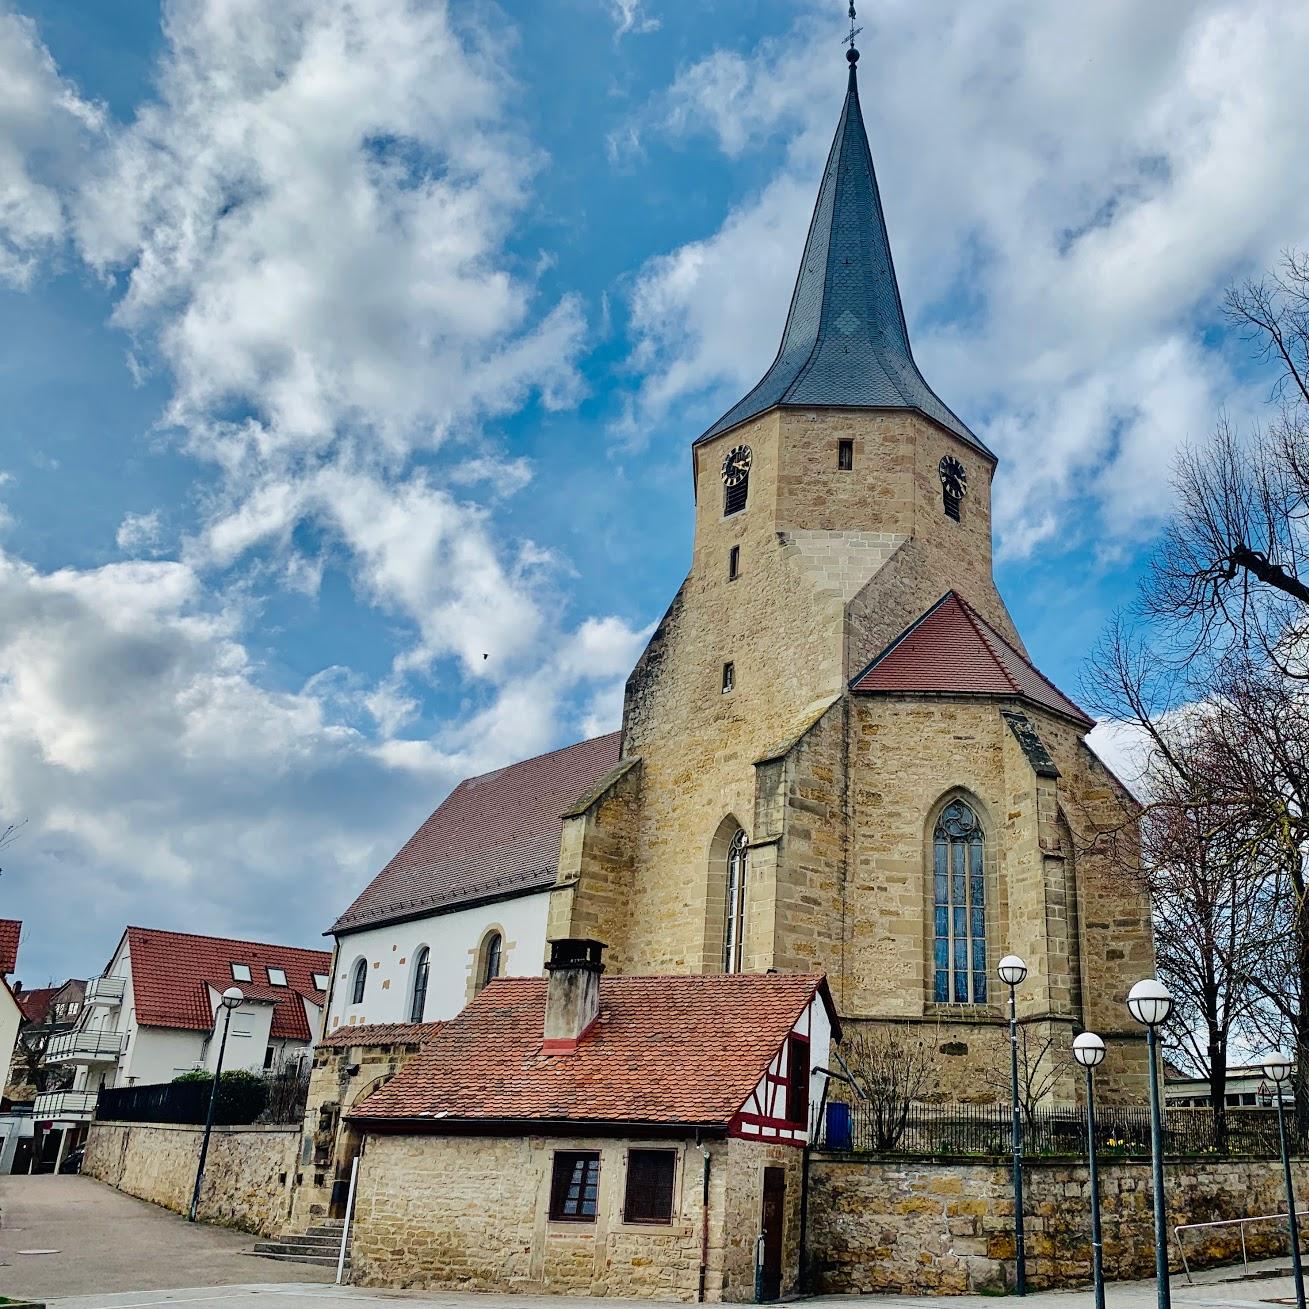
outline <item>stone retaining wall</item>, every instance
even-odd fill
[[[1006,1289],[1012,1285],[1014,1256],[1012,1182],[1007,1160],[993,1159],[975,1163],[814,1154],[810,1163],[807,1253],[811,1290],[823,1293],[869,1292],[951,1294]],[[1024,1176],[1027,1281],[1033,1290],[1089,1283],[1091,1262],[1088,1170],[1072,1161],[1028,1160]],[[1169,1226],[1283,1212],[1286,1203],[1280,1161],[1183,1160],[1168,1163],[1165,1183]],[[1135,1160],[1102,1162],[1100,1178],[1106,1276],[1112,1279],[1149,1278],[1155,1272],[1150,1163]],[[1182,1234],[1191,1268],[1240,1260],[1239,1228]],[[1284,1221],[1249,1226],[1246,1241],[1252,1258],[1280,1254],[1288,1249]],[[1309,1191],[1309,1160],[1294,1162],[1296,1187]],[[1176,1247],[1170,1239],[1170,1260],[1175,1271],[1182,1268]]]
[[[198,1218],[263,1235],[275,1235],[286,1221],[290,1204],[290,1190],[300,1137],[298,1126],[244,1126],[213,1128]],[[203,1132],[200,1126],[96,1121],[90,1125],[82,1171],[125,1192],[183,1214],[189,1210]]]

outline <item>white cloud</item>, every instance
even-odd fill
[[[660,28],[660,20],[645,13],[640,0],[608,0],[610,12],[615,24],[615,35],[617,40],[629,34],[647,34]]]
[[[80,160],[84,138],[99,131],[102,111],[79,96],[76,90],[61,76],[39,38],[31,21],[0,6],[0,280],[20,287],[29,284],[39,260],[63,239],[67,223],[62,191]]]
[[[1145,10],[1118,0],[1077,10],[1008,0],[984,11],[963,5],[944,14],[903,3],[867,16],[860,91],[918,357],[934,386],[1003,457],[998,506],[1002,548],[1017,555],[1064,536],[1070,502],[1089,498],[1089,536],[1135,540],[1153,526],[1168,500],[1162,489],[1175,447],[1208,431],[1220,406],[1250,407],[1229,371],[1229,360],[1200,330],[1230,278],[1273,262],[1282,247],[1309,239],[1309,195],[1297,182],[1309,92],[1301,71],[1309,51],[1309,14],[1273,3],[1162,3]],[[708,132],[726,155],[739,155],[780,134],[787,144],[783,172],[729,212],[718,231],[648,263],[633,287],[634,366],[644,373],[627,428],[644,431],[687,402],[708,422],[758,378],[774,352],[844,82],[829,15],[808,14],[785,43],[766,43],[749,59],[720,51],[686,69],[648,116],[671,132]]]
[[[158,510],[145,513],[127,512],[117,529],[115,539],[119,549],[130,555],[154,555],[160,553],[162,533],[161,517]]]

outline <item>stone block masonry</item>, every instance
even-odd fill
[[[273,1235],[281,1229],[289,1212],[292,1180],[300,1137],[299,1127],[250,1126],[213,1128],[198,1218],[262,1235]],[[96,1121],[90,1125],[82,1171],[129,1194],[182,1214],[189,1211],[203,1131],[200,1126]]]
[[[820,1293],[959,1294],[1007,1290],[1013,1285],[1013,1201],[1007,1160],[970,1163],[815,1154],[810,1163],[808,1238],[809,1290]],[[1031,1159],[1025,1171],[1027,1281],[1032,1290],[1089,1284],[1091,1267],[1089,1185],[1086,1169],[1074,1162]],[[1167,1165],[1166,1184],[1170,1226],[1283,1212],[1285,1203],[1280,1163],[1273,1161],[1178,1160]],[[1101,1190],[1106,1276],[1112,1280],[1148,1279],[1155,1271],[1149,1161],[1102,1161]],[[1183,1234],[1191,1268],[1238,1261],[1242,1251],[1237,1227]],[[1274,1221],[1249,1227],[1245,1238],[1252,1258],[1285,1253],[1287,1240],[1284,1222]],[[1294,1164],[1297,1188],[1309,1186],[1309,1160]],[[1170,1239],[1170,1262],[1180,1272],[1179,1253]]]

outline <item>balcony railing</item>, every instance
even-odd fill
[[[90,1005],[100,1005],[113,1006],[118,1004],[123,1000],[125,989],[125,977],[101,976],[91,980],[86,987],[85,1002]]]
[[[90,1091],[61,1090],[39,1094],[36,1098],[33,1110],[33,1117],[38,1120],[59,1120],[88,1121],[93,1117],[99,1092]]]
[[[52,1038],[46,1047],[45,1061],[51,1063],[94,1064],[115,1062],[124,1049],[124,1034],[116,1031],[78,1030],[60,1034]]]

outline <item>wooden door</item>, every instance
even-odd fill
[[[763,1301],[777,1300],[781,1295],[785,1211],[785,1172],[783,1168],[771,1166],[764,1169],[762,1224],[764,1239],[761,1286]]]

